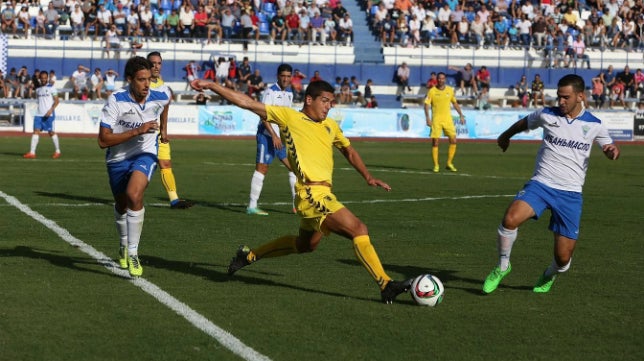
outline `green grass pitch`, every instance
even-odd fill
[[[264,260],[240,271],[233,279],[226,275],[226,266],[239,244],[257,245],[284,234],[295,234],[299,221],[291,212],[287,173],[280,164],[271,166],[259,204],[271,214],[267,217],[248,217],[245,212],[255,155],[254,139],[177,139],[173,141],[173,163],[180,196],[198,202],[190,211],[171,211],[157,173],[146,193],[145,225],[139,250],[146,279],[257,353],[273,360],[638,360],[644,355],[642,283],[644,248],[642,244],[644,159],[644,146],[621,143],[622,158],[614,163],[605,159],[598,148],[594,149],[586,182],[580,239],[570,271],[558,279],[549,294],[537,295],[530,288],[552,258],[552,234],[547,230],[549,212],[541,220],[523,225],[512,253],[513,271],[494,294],[485,296],[480,292],[483,279],[496,263],[496,229],[507,205],[531,174],[538,144],[514,142],[505,154],[493,143],[460,143],[455,163],[460,172],[432,174],[430,145],[426,142],[353,141],[373,175],[391,184],[392,193],[369,187],[338,153],[333,193],[368,225],[373,243],[388,273],[397,280],[428,272],[437,275],[447,287],[443,303],[434,309],[415,306],[409,295],[401,295],[393,305],[380,304],[378,288],[353,255],[350,241],[334,235],[325,238],[315,253]],[[48,136],[41,137],[36,161],[20,157],[29,147],[29,137],[0,137],[0,328],[0,360],[240,360],[242,356],[192,324],[132,282],[116,274],[45,226],[49,220],[75,238],[115,260],[118,244],[103,154],[93,138],[71,138],[61,135],[62,159],[51,160],[52,146]],[[28,214],[6,199],[13,199],[37,213]],[[441,143],[443,164],[448,145]]]

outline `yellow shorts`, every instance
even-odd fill
[[[336,212],[345,207],[343,204],[338,201],[335,195],[331,192],[331,188],[321,185],[299,186],[296,193],[296,206],[299,214],[302,218],[300,224],[301,229],[309,231],[318,231],[328,235],[329,231],[323,228],[322,224],[327,216]]]
[[[456,129],[454,123],[452,119],[447,120],[433,121],[431,129],[430,138],[440,138],[443,133],[448,137],[456,137]]]
[[[171,152],[170,143],[162,143],[160,140],[160,136],[158,139],[158,159],[163,160],[171,160]]]

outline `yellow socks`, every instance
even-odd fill
[[[385,272],[377,254],[372,244],[368,235],[354,237],[353,241],[354,251],[356,256],[374,279],[382,290],[391,279]]]
[[[432,146],[432,156],[433,162],[435,167],[438,167],[439,163],[438,154],[439,156],[439,150],[438,146]]]
[[[286,235],[288,236],[283,236],[276,239],[258,247],[250,252],[248,256],[249,261],[253,262],[257,259],[265,258],[278,257],[288,255],[293,253],[297,253],[296,240],[297,237],[294,235]]]
[[[449,144],[448,151],[448,155],[447,164],[451,165],[453,161],[454,156],[455,156],[457,144]]]
[[[178,199],[178,195],[176,191],[176,185],[175,178],[173,173],[172,168],[166,168],[164,169],[160,169],[162,183],[166,190],[168,195],[171,202]]]

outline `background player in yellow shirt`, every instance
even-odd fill
[[[437,78],[437,85],[428,91],[424,104],[424,108],[427,124],[431,129],[430,137],[432,141],[432,157],[434,165],[433,172],[437,173],[440,170],[438,156],[438,151],[439,139],[443,133],[448,137],[449,141],[448,156],[446,169],[456,173],[457,170],[453,164],[453,159],[456,152],[456,131],[451,114],[451,104],[460,115],[460,123],[465,125],[465,120],[464,115],[455,97],[453,88],[445,84],[446,77],[445,73],[439,72]],[[430,105],[431,107],[431,117],[430,114]]]
[[[169,103],[161,115],[160,124],[160,129],[158,147],[158,161],[162,183],[168,193],[171,209],[187,209],[193,205],[191,202],[178,198],[176,183],[172,168],[170,142],[167,133],[167,122]],[[160,52],[152,52],[147,55],[147,59],[152,63],[150,88],[153,89],[169,88],[164,83],[161,77],[162,59]]]
[[[380,287],[382,301],[391,304],[397,295],[409,291],[411,280],[401,282],[392,280],[385,272],[368,234],[367,226],[339,201],[332,192],[333,158],[333,147],[337,148],[354,168],[363,176],[369,186],[378,187],[390,192],[391,188],[387,183],[373,177],[367,169],[360,156],[343,134],[338,124],[327,116],[334,101],[334,88],[328,82],[320,81],[310,83],[305,92],[303,109],[298,111],[288,107],[267,105],[252,99],[246,95],[207,80],[196,80],[190,84],[197,90],[209,89],[217,93],[233,104],[253,112],[261,118],[278,125],[287,150],[288,160],[297,178],[295,202],[298,214],[301,218],[298,235],[284,235],[253,249],[246,246],[241,246],[229,264],[228,273],[232,275],[241,268],[261,259],[315,251],[323,236],[332,232],[352,240],[355,254],[358,259]]]

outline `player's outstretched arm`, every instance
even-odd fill
[[[602,149],[607,158],[611,160],[616,160],[618,159],[620,155],[620,151],[618,147],[614,144],[607,144],[602,147]]]
[[[511,137],[518,133],[522,132],[527,130],[528,128],[527,118],[523,118],[515,123],[511,126],[498,137],[497,142],[498,146],[505,152],[509,146]]]
[[[348,161],[363,177],[367,182],[369,186],[382,188],[387,191],[391,191],[391,187],[383,181],[375,178],[371,175],[358,152],[351,146],[347,146],[349,147],[339,149]]]
[[[246,109],[256,114],[263,119],[267,118],[266,108],[264,103],[256,101],[245,94],[221,85],[215,82],[199,79],[198,79],[191,82],[190,84],[193,89],[200,91],[204,89],[208,89],[218,94],[231,103],[241,108]]]

